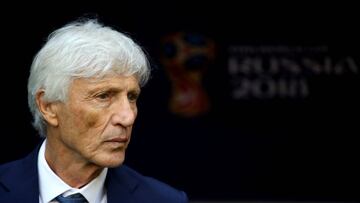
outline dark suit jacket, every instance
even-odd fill
[[[152,178],[143,176],[123,164],[121,167],[109,169],[106,178],[105,184],[107,191],[107,199],[108,203],[173,203],[183,203],[188,202],[186,194]],[[39,189],[37,163],[38,152],[39,148],[23,159],[5,164],[0,166],[0,203],[11,203],[19,202],[23,203],[35,203],[39,202]]]

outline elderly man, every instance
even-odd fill
[[[88,20],[71,23],[57,30],[50,35],[47,42],[35,57],[32,65],[28,83],[28,100],[30,109],[34,118],[34,126],[45,139],[37,149],[24,159],[0,166],[0,202],[38,202],[42,203],[55,202],[126,203],[140,203],[153,202],[158,203],[187,202],[186,194],[154,179],[141,175],[123,164],[125,156],[125,152],[130,140],[132,128],[137,114],[137,100],[140,93],[140,87],[147,82],[150,72],[148,62],[141,48],[128,37],[121,33],[100,24],[95,20]]]

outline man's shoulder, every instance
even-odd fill
[[[8,172],[12,172],[14,171],[12,170],[19,169],[19,165],[20,167],[23,160],[24,159],[18,159],[20,160],[16,160],[9,162],[1,164],[0,165],[0,179],[1,181],[1,177],[5,176]]]
[[[0,178],[2,174],[9,172],[18,172],[18,171],[22,172],[23,170],[28,171],[31,169],[33,173],[33,169],[37,166],[37,157],[39,149],[43,140],[39,140],[39,142],[37,146],[30,152],[15,160],[8,162],[0,164]]]
[[[8,186],[10,185],[11,186],[14,182],[14,178],[18,177],[19,173],[16,172],[21,170],[22,160],[23,159],[18,159],[20,160],[17,160],[1,164],[0,165],[0,193],[4,192],[9,190]],[[24,170],[26,170],[25,168]]]
[[[6,163],[0,164],[0,177],[1,175],[1,174],[14,169],[18,169],[16,171],[19,169],[23,169],[28,170],[29,167],[33,168],[33,165],[36,164],[38,147],[35,150],[16,160],[11,161]]]
[[[36,160],[37,156],[37,152],[35,149],[34,151],[24,157],[20,158],[20,159],[9,162],[2,164],[0,164],[0,189],[12,187],[16,185],[16,184],[20,184],[26,181],[30,180],[37,179],[37,164]]]
[[[151,177],[145,176],[141,174],[133,169],[124,165],[120,167],[115,169],[114,170],[118,173],[129,177],[129,182],[136,182],[133,189],[134,193],[139,198],[146,198],[148,199],[140,202],[146,202],[149,198],[153,200],[152,202],[188,202],[187,196],[184,192],[173,187],[163,182]]]
[[[32,153],[21,159],[10,162],[0,165],[0,202],[35,202],[38,198],[38,181],[36,165],[36,159],[34,158],[35,154]]]

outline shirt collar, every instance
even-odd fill
[[[71,195],[75,193],[80,193],[90,202],[100,202],[105,195],[105,189],[104,184],[108,168],[105,168],[99,175],[99,176],[94,179],[89,183],[83,187],[79,189],[73,188],[67,184],[59,177],[55,174],[49,166],[46,160],[45,161],[45,157],[46,139],[42,144],[42,145],[39,151],[38,157],[39,185],[39,190],[40,194],[39,198],[41,199],[43,203],[48,203],[59,195],[63,193],[63,196],[67,196]]]

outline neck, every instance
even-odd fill
[[[45,158],[49,166],[54,172],[58,176],[66,183],[70,186],[74,188],[80,188],[84,186],[90,182],[98,176],[102,172],[103,168],[94,164],[88,162],[82,158],[78,157],[74,157],[74,154],[69,153],[69,151],[55,141],[50,137],[47,137],[46,147],[45,152]]]

